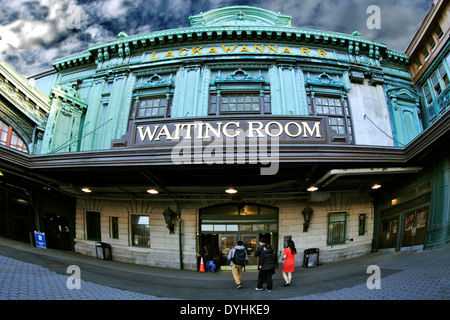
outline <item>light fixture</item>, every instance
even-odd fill
[[[0,176],[3,176],[3,172],[1,170],[0,172]]]
[[[85,187],[81,189],[83,192],[87,193],[91,193],[92,192],[89,188]]]
[[[312,192],[313,192],[318,190],[318,187],[312,186],[311,186],[306,190]]]
[[[147,192],[151,194],[155,194],[153,195],[160,193],[154,188],[150,188],[152,189],[148,189]]]
[[[233,194],[237,193],[237,190],[231,187],[229,188],[225,191],[225,192],[229,194]]]
[[[381,188],[381,185],[379,184],[374,184],[372,187],[372,189],[376,190],[377,189]]]
[[[313,214],[313,209],[308,206],[310,205],[307,205],[302,212],[304,219],[303,228],[303,232],[307,232],[308,230],[309,225]]]

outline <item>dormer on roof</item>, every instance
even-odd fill
[[[291,17],[280,13],[276,13],[272,11],[260,8],[249,6],[231,6],[227,7],[215,9],[189,17],[189,21],[193,27],[206,26],[250,26],[248,25],[257,26],[270,26],[287,27],[291,26]]]

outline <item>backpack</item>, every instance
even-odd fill
[[[245,266],[246,264],[246,257],[247,257],[245,249],[235,249],[234,255],[232,259],[232,262],[236,265],[240,265]]]

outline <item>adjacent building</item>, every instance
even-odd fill
[[[130,36],[123,32],[110,41],[90,46],[87,50],[55,61],[53,69],[26,80],[3,61],[0,65],[2,144],[0,148],[0,235],[27,241],[34,231],[45,232],[49,246],[95,256],[100,242],[111,245],[113,260],[172,268],[197,269],[200,255],[226,266],[226,255],[238,239],[243,240],[251,257],[262,237],[281,252],[287,239],[293,239],[300,253],[309,248],[319,248],[321,263],[346,259],[381,250],[398,250],[441,247],[448,243],[449,213],[449,182],[448,33],[448,5],[443,1],[436,1],[406,54],[389,49],[382,43],[364,39],[356,30],[352,35],[293,27],[289,16],[255,7],[235,6],[216,9],[189,17],[191,26]],[[428,58],[423,56],[423,43],[432,52]],[[426,42],[431,35],[435,42],[434,50]]]
[[[416,90],[421,97],[421,119],[424,130],[418,137],[404,148],[411,156],[410,160],[423,168],[421,173],[404,181],[397,181],[381,192],[377,208],[380,216],[380,229],[376,233],[379,237],[378,248],[388,248],[392,250],[403,250],[416,247],[434,248],[441,247],[449,242],[450,201],[449,180],[450,176],[449,147],[449,124],[450,88],[449,84],[450,64],[450,13],[450,4],[446,1],[434,1],[433,5],[415,35],[406,51],[410,61],[410,71]]]

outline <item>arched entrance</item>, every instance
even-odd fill
[[[227,259],[228,252],[236,245],[237,240],[243,241],[246,248],[249,259],[248,268],[256,268],[258,260],[254,255],[259,244],[259,240],[263,238],[272,245],[276,253],[277,250],[278,236],[278,208],[264,205],[247,203],[231,203],[202,208],[199,213],[200,227],[199,251],[206,261],[211,260],[220,265],[222,270],[229,268],[229,262]]]

